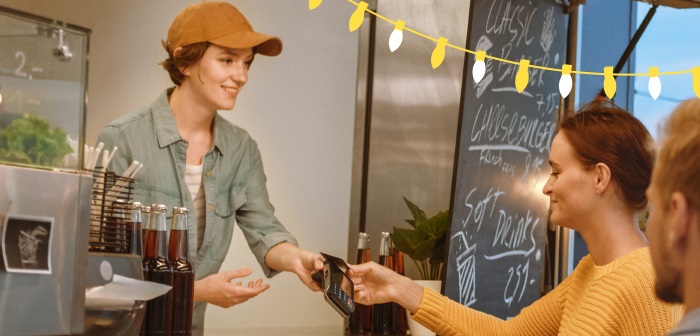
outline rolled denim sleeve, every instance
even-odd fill
[[[266,179],[260,154],[256,144],[251,140],[246,156],[246,163],[247,175],[244,191],[245,202],[236,211],[236,219],[248,243],[250,249],[256,257],[267,277],[271,277],[280,272],[270,269],[263,260],[271,248],[280,243],[287,242],[299,246],[296,240],[274,215],[274,206],[270,203],[266,183]]]

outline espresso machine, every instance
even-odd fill
[[[128,304],[117,304],[86,301],[86,291],[110,283],[116,275],[143,281],[141,258],[121,246],[126,231],[118,224],[112,228],[114,213],[105,197],[105,190],[112,190],[116,180],[110,173],[99,169],[85,170],[85,120],[89,39],[91,31],[85,28],[0,6],[0,138],[0,278],[0,335],[132,335],[137,333],[143,317],[144,302],[138,301]],[[125,182],[120,193],[111,197],[129,200],[129,181]]]

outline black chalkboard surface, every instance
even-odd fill
[[[549,199],[540,192],[549,175],[548,159],[551,141],[556,132],[556,118],[560,103],[558,84],[562,73],[529,68],[529,83],[522,93],[518,93],[514,84],[519,65],[486,59],[486,76],[476,85],[471,74],[475,58],[470,53],[465,64],[462,105],[452,191],[451,215],[444,289],[445,295],[465,305],[504,319],[515,316],[525,307],[540,297]],[[473,0],[471,6],[467,50],[485,50],[488,55],[516,62],[526,58],[534,65],[560,69],[565,58],[567,18],[560,0]]]

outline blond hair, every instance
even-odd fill
[[[668,206],[671,193],[678,192],[684,194],[692,207],[700,208],[700,149],[700,99],[694,98],[685,101],[678,105],[666,120],[661,128],[661,139],[658,143],[656,162],[652,175],[652,179],[664,207]]]

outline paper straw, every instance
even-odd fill
[[[118,148],[116,145],[111,152],[105,164],[105,168],[110,163],[114,156]]]
[[[139,163],[138,161],[133,161],[131,164],[125,171],[122,175],[122,177],[129,178],[129,177],[137,167],[138,167]]]
[[[143,169],[143,164],[139,164],[139,166],[135,169],[134,170],[130,175],[129,177],[132,179],[134,179],[136,175],[139,171],[139,169],[140,171],[142,167]]]

